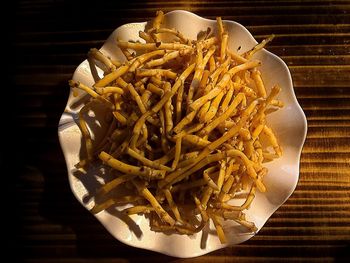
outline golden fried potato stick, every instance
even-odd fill
[[[252,165],[251,161],[247,158],[243,152],[234,149],[219,153],[207,155],[207,153],[202,159],[200,156],[205,152],[208,147],[208,145],[199,155],[196,159],[197,161],[200,157],[201,160],[195,163],[183,168],[182,170],[178,170],[171,173],[166,176],[163,180],[159,181],[158,186],[162,188],[173,184],[182,180],[191,174],[192,174],[198,170],[211,163],[216,162],[225,158],[230,157],[239,157],[244,163],[246,167],[248,173],[252,178],[256,179],[257,177],[256,173]]]
[[[271,153],[267,152],[263,152],[262,154],[263,158],[263,162],[269,162],[277,158],[278,158],[280,157],[276,154]]]
[[[239,121],[236,125],[231,128],[221,137],[214,141],[209,145],[208,144],[207,150],[203,150],[201,154],[197,157],[198,160],[204,157],[205,157],[206,153],[214,150],[218,147],[237,134],[241,128],[242,128],[249,117],[256,107],[257,103],[258,105],[258,100],[254,100],[243,112]]]
[[[221,80],[223,76],[224,73],[227,73],[228,69],[228,68],[230,65],[230,58],[228,58],[219,66],[216,69],[210,76],[211,83],[209,83],[213,86],[215,86],[217,84],[218,80]]]
[[[172,226],[175,224],[175,220],[165,211],[156,199],[143,183],[138,180],[133,180],[132,182],[137,189],[140,194],[147,200],[149,201],[149,202],[155,210],[155,211],[158,215],[160,219]]]
[[[220,170],[217,182],[218,191],[221,191],[224,181],[226,172],[226,163],[227,163],[225,159],[223,161],[222,159],[220,166]]]
[[[235,219],[239,219],[242,218],[242,211],[230,211],[222,209],[210,208],[207,209],[207,210],[209,214],[214,214],[226,220],[227,219],[231,219],[231,220]]]
[[[108,115],[112,118],[112,122],[111,120],[110,123],[109,127],[104,134],[101,141],[94,147],[94,155],[95,155],[99,152],[103,150],[110,144],[111,136],[113,132],[116,128],[117,121],[116,123],[116,121],[112,116]]]
[[[137,176],[135,175],[125,174],[116,178],[102,186],[97,192],[98,192],[98,195],[103,195],[108,193],[115,188],[120,185],[128,181],[132,180]]]
[[[210,216],[214,223],[216,230],[218,236],[221,243],[223,244],[227,243],[227,239],[223,230],[222,225],[218,216],[214,214],[210,214]]]
[[[218,30],[218,35],[220,39],[220,42],[222,37],[222,36],[225,31],[224,28],[221,17],[218,17],[216,18]]]
[[[211,196],[213,192],[213,189],[211,187],[207,186],[205,189],[201,199],[201,203],[204,209],[207,209],[207,206]]]
[[[246,128],[242,128],[239,132],[239,134],[243,141],[246,141],[251,140],[252,136],[250,133],[250,131]]]
[[[191,42],[190,40],[185,37],[182,33],[175,29],[163,28],[153,28],[147,32],[154,34],[158,34],[165,33],[170,34],[175,36],[179,39],[181,43],[190,44]]]
[[[160,43],[162,42],[154,43],[142,43],[136,42],[136,43],[118,40],[117,43],[120,48],[123,49],[129,48],[138,51],[143,51],[162,50],[174,50],[191,49],[191,46],[186,44],[176,43]]]
[[[270,105],[281,108],[285,106],[284,105],[283,101],[277,100],[271,100]]]
[[[173,159],[174,159],[175,155],[175,147],[174,147],[168,151],[165,155],[158,159],[154,160],[154,162],[156,162],[160,164],[165,164]]]
[[[255,83],[257,89],[257,93],[259,97],[266,97],[266,90],[263,81],[261,77],[261,72],[258,70],[253,70],[251,75]]]
[[[248,59],[247,59],[236,53],[232,51],[228,50],[227,49],[227,53],[231,58],[233,60],[240,64],[242,64],[248,62]]]
[[[164,153],[165,153],[170,149],[170,145],[169,145],[166,133],[166,130],[165,125],[166,127],[165,121],[165,117],[164,108],[161,108],[163,109],[159,112],[161,124],[160,130],[159,128],[161,135],[161,146]]]
[[[238,223],[247,228],[252,232],[256,232],[257,230],[256,225],[255,227],[254,223],[246,221],[245,219],[232,219],[234,220]]]
[[[260,143],[259,139],[255,139],[257,140],[254,140],[254,145],[256,154],[258,161],[257,159],[258,164],[262,167],[263,159],[264,159],[263,154],[262,144]]]
[[[269,128],[266,124],[263,129],[263,133],[266,134],[267,137],[269,141],[273,147],[278,157],[282,156],[282,152],[281,148],[278,143],[276,137],[273,132],[271,128]]]
[[[165,174],[165,170],[160,170],[152,169],[146,166],[142,166],[140,167],[127,164],[118,160],[114,158],[106,152],[102,151],[99,155],[99,157],[103,162],[107,164],[111,167],[117,170],[128,174],[141,176],[145,178],[163,178]]]
[[[132,157],[138,160],[145,165],[156,169],[168,171],[172,171],[172,169],[171,168],[161,164],[148,159],[145,157],[141,155],[129,147],[126,149],[126,153]]]
[[[88,128],[85,120],[83,116],[84,109],[79,112],[79,126],[82,133],[83,137],[85,140],[85,145],[87,157],[88,161],[91,161],[93,158],[93,145],[91,135]]]
[[[254,54],[265,47],[266,45],[267,44],[273,40],[275,36],[276,35],[270,35],[269,37],[265,39],[260,43],[256,45],[253,49],[245,53],[245,58],[247,59],[251,59]]]
[[[204,124],[205,122],[206,115],[211,105],[211,101],[207,101],[200,109],[197,115],[197,119],[198,119],[200,123]]]
[[[191,126],[189,126],[185,128],[179,133],[175,135],[173,135],[172,139],[176,139],[175,140],[179,137],[183,137],[184,135],[189,134],[195,133],[199,131],[203,128],[204,125],[200,123],[197,123]]]
[[[207,181],[204,179],[199,179],[199,180],[187,182],[180,184],[178,184],[172,187],[171,190],[172,193],[177,193],[182,191],[186,191],[192,188],[195,188],[203,186],[207,184]]]
[[[104,87],[106,86],[118,78],[122,76],[128,71],[129,67],[130,66],[124,65],[122,65],[114,71],[104,76],[103,78],[96,82],[94,86],[97,87]]]
[[[158,29],[159,29],[164,20],[164,15],[163,11],[157,11],[156,14],[156,16],[154,20],[153,21],[153,27],[151,28]]]
[[[146,90],[142,93],[141,98],[141,100],[146,109],[149,110],[149,106],[151,106],[147,103],[149,102],[152,95],[152,92],[150,90]]]
[[[203,136],[210,133],[213,130],[221,123],[225,120],[228,119],[235,110],[240,103],[245,103],[246,99],[243,93],[238,93],[237,95],[232,102],[227,110],[221,115],[208,124],[208,125],[201,130],[199,134],[202,136]]]
[[[191,110],[196,110],[203,105],[209,100],[210,100],[218,95],[227,85],[232,76],[239,72],[240,71],[257,67],[261,64],[260,62],[255,60],[256,61],[250,61],[248,62],[234,67],[227,72],[216,86],[209,93],[205,95],[193,102],[190,106]]]
[[[195,117],[197,112],[195,111],[190,112],[188,115],[187,115],[174,127],[173,131],[176,133],[180,133],[184,127],[185,126],[191,123]]]
[[[152,76],[150,79],[151,83],[159,87],[163,85],[164,83],[164,81],[163,81],[159,78]]]
[[[172,110],[172,102],[170,98],[164,105],[165,124],[165,132],[167,136],[171,133],[173,127]],[[164,85],[164,88],[165,92],[170,92],[170,85]]]
[[[197,150],[196,152],[192,152],[196,154],[193,154],[193,157],[189,157],[182,159],[181,157],[185,155],[188,155],[186,154],[180,156],[181,163],[180,161],[177,167],[177,168],[181,168],[186,167],[194,162],[194,161],[198,155],[198,154]]]
[[[197,208],[200,212],[202,219],[203,222],[208,222],[209,218],[206,211],[206,207],[203,206],[200,201],[196,195],[193,195],[194,200]]]
[[[112,111],[113,115],[119,123],[123,126],[125,126],[127,124],[127,120],[125,116],[119,111],[113,111],[113,113]]]
[[[229,190],[230,190],[232,186],[234,181],[234,177],[233,176],[229,176],[228,178],[221,189],[221,192],[219,193],[218,200],[221,202],[223,202],[225,197],[229,192]]]
[[[114,106],[110,101],[105,98],[101,96],[97,93],[91,88],[87,86],[79,81],[71,80],[69,80],[69,84],[71,88],[76,88],[80,89],[84,91],[94,98],[103,103],[109,108],[113,110]]]
[[[163,192],[172,211],[177,221],[180,222],[182,221],[178,208],[175,203],[172,197],[171,193],[169,189],[164,189]]]
[[[140,196],[133,196],[127,195],[129,196],[124,196],[117,198],[110,198],[105,201],[104,202],[99,204],[95,204],[93,208],[90,211],[91,213],[96,214],[114,205],[120,205],[124,204],[133,203],[142,199],[144,198]]]
[[[201,80],[199,84],[199,86],[196,93],[194,97],[194,99],[198,99],[199,97],[203,95],[205,87],[207,86],[208,78],[209,80],[210,71],[208,70],[204,70],[203,73]]]
[[[254,98],[254,100],[257,96],[255,91],[251,88],[245,85],[235,82],[233,82],[232,85],[235,90],[235,91],[242,92],[248,97]]]
[[[210,105],[210,109],[209,107],[208,111],[205,116],[204,121],[205,123],[209,123],[216,114],[218,110],[219,105],[224,95],[224,91],[221,91],[213,100],[211,104]]]
[[[249,159],[250,159],[254,162],[256,162],[258,161],[254,158],[257,156],[254,156],[254,152],[255,150],[253,145],[253,141],[251,140],[247,140],[245,141],[244,142],[244,149],[243,151]]]
[[[179,162],[180,157],[181,153],[182,145],[182,136],[180,136],[176,139],[175,150],[175,156],[171,167],[174,171],[176,169]]]
[[[113,206],[130,203],[131,207],[124,210],[127,215],[150,213],[150,228],[155,231],[166,231],[189,235],[199,232],[212,219],[221,242],[226,242],[222,220],[232,220],[252,231],[256,231],[255,225],[245,219],[244,210],[248,209],[255,196],[255,188],[264,193],[266,188],[262,181],[267,172],[262,163],[278,157],[281,153],[279,144],[267,121],[267,114],[283,106],[283,102],[275,98],[281,88],[274,86],[268,94],[269,87],[265,87],[259,70],[260,62],[250,58],[265,46],[270,39],[263,41],[252,49],[242,55],[228,49],[229,39],[221,18],[217,19],[217,35],[209,37],[210,31],[193,41],[186,38],[181,32],[171,28],[161,28],[164,18],[163,12],[159,12],[150,29],[146,31],[140,31],[139,35],[146,43],[117,40],[117,44],[128,59],[124,64],[110,59],[96,49],[90,50],[89,55],[93,62],[102,64],[105,75],[92,88],[75,82],[70,83],[73,88],[80,88],[89,94],[91,103],[97,101],[107,106],[106,120],[109,125],[104,137],[98,144],[93,144],[89,128],[81,115],[80,126],[91,161],[97,157],[118,175],[115,179],[104,184],[97,193],[97,202],[91,211],[96,213]],[[138,194],[119,198],[104,198],[108,192],[110,196],[117,187],[124,187]],[[232,206],[228,201],[243,195],[244,199],[242,206]],[[89,163],[89,158],[80,161],[77,165],[78,170]],[[85,104],[80,114],[89,109],[89,104]],[[269,146],[274,147],[275,153],[267,152]],[[265,136],[269,145],[261,144]],[[168,214],[171,209],[174,219]],[[202,220],[195,219],[199,214]]]
[[[137,205],[139,206],[135,206],[127,208],[121,211],[123,212],[127,215],[140,214],[140,213],[145,214],[152,212],[150,211],[155,211],[155,208],[151,206],[147,206]]]
[[[152,93],[156,94],[161,97],[163,96],[165,91],[163,90],[165,89],[160,88],[157,86],[151,83],[148,83],[147,88],[147,90],[151,92]]]
[[[225,59],[227,54],[228,35],[227,33],[223,33],[222,36],[221,40],[220,55],[220,61],[223,62],[224,62]]]
[[[132,52],[125,48],[123,49],[122,47],[121,50],[123,54],[126,58],[128,62],[127,63],[127,64],[131,64],[129,63],[132,62],[136,55],[135,52]]]
[[[145,90],[144,87],[144,85],[148,82],[149,78],[150,77],[144,77],[142,78],[135,83],[135,88],[140,89],[139,91],[142,92]]]
[[[125,94],[124,90],[122,88],[111,86],[108,86],[104,87],[99,87],[95,88],[96,92],[100,95],[104,95],[114,93],[121,95]]]
[[[236,211],[238,210],[243,211],[241,210],[249,209],[249,207],[254,199],[256,190],[256,187],[254,186],[252,186],[247,198],[244,203],[240,206],[233,206],[226,203],[216,203],[214,204],[216,208],[223,208],[223,209]]]
[[[190,108],[192,111],[196,111],[200,108],[206,103],[210,100],[214,98],[220,93],[222,89],[215,87],[214,89],[210,90],[210,92],[199,98],[193,102],[191,103]]]
[[[150,110],[143,114],[137,122],[134,127],[133,132],[136,137],[140,132],[142,126],[146,119],[153,114],[157,113],[164,105],[164,104],[174,96],[178,90],[180,86],[184,83],[186,79],[192,72],[194,69],[195,65],[194,63],[191,65],[185,70],[182,73],[177,79],[170,92],[166,92],[159,102]],[[167,81],[166,85],[170,85]]]
[[[105,65],[108,70],[111,71],[115,71],[116,69],[116,67],[109,58],[102,53],[102,52],[95,48],[92,48],[88,53],[88,57],[92,58],[100,62]]]
[[[155,114],[161,110],[161,109],[164,105],[176,92],[179,87],[181,82],[184,81],[194,68],[194,64],[193,64],[184,71],[177,80],[172,88],[170,92],[166,92],[159,102],[150,110],[149,110],[142,115],[138,120],[134,126],[132,140],[135,146],[141,131],[141,128],[147,119],[153,114]],[[165,85],[170,85],[170,83],[166,81]]]
[[[136,147],[142,146],[145,143],[147,143],[148,135],[148,130],[146,125],[144,124],[141,131],[142,136],[138,141],[136,145]],[[137,151],[139,151],[138,149]]]
[[[183,136],[183,142],[190,145],[202,148],[206,146],[211,143],[211,142],[198,136],[190,134],[187,134]]]
[[[178,222],[185,226],[185,227],[194,231],[195,229],[192,225],[183,220],[181,216],[177,206],[173,199],[172,195],[169,189],[164,189],[163,192],[169,205],[169,206],[173,213],[177,221]]]
[[[199,86],[200,78],[202,74],[201,73],[199,67],[199,65],[201,65],[203,61],[203,48],[201,44],[197,42],[196,47],[196,65],[195,74],[188,91],[187,100],[187,105],[189,105],[192,100],[195,88]],[[203,69],[204,71],[204,66]]]
[[[176,110],[175,108],[176,114],[176,122],[174,123],[178,124],[181,120],[182,110],[182,105],[184,89],[184,85],[182,84],[179,88],[177,93],[176,100],[176,106],[175,104]]]
[[[192,235],[198,231],[197,229],[189,229],[188,227],[181,225],[176,225],[172,226],[166,225],[156,225],[158,226],[152,225],[151,228],[151,230],[159,232],[165,232],[169,231],[173,232],[174,231],[179,234],[190,235]]]
[[[151,36],[147,33],[143,31],[139,31],[139,37],[145,40],[147,42],[145,43],[150,43],[154,42],[154,41]]]
[[[192,100],[194,93],[194,91],[198,89],[201,79],[203,75],[203,72],[210,58],[214,53],[215,51],[215,47],[211,47],[203,58],[202,57],[202,49],[201,45],[197,45],[200,47],[196,49],[198,53],[197,55],[196,68],[194,76],[187,94],[187,103],[189,106],[192,102]]]
[[[230,103],[234,93],[234,89],[233,88],[231,80],[229,83],[229,88],[226,94],[225,95],[224,99],[220,106],[219,111],[220,115],[221,114],[226,111],[227,108]]]
[[[136,102],[141,112],[141,113],[145,113],[146,111],[145,105],[143,103],[140,96],[139,95],[132,84],[128,84],[127,87],[128,90],[133,98]]]
[[[171,71],[172,70],[164,69],[137,69],[136,72],[136,76],[139,77],[145,77],[145,76],[149,77],[154,76],[158,76],[172,79],[176,79],[177,75],[176,73]]]
[[[201,46],[202,44],[203,49],[208,49],[217,43],[218,41],[217,37],[213,36],[215,37],[211,37],[206,39],[202,41],[200,41]]]
[[[151,52],[143,54],[135,58],[134,61],[129,68],[129,72],[133,72],[148,60],[152,58],[157,56],[161,56],[165,54],[167,52],[164,50],[156,50]]]
[[[212,73],[216,70],[216,64],[214,56],[211,56],[209,60],[209,72]]]
[[[178,58],[180,56],[186,55],[193,51],[191,50],[193,49],[180,49],[182,50],[177,50],[166,53],[163,57],[158,59],[152,60],[146,63],[145,62],[145,67],[148,68],[150,68],[160,66],[170,61],[171,60]]]
[[[211,170],[216,169],[216,166],[213,166],[209,168],[204,170],[203,173],[203,177],[206,182],[207,182],[208,186],[212,188],[213,190],[218,191],[219,189],[218,185],[214,182],[210,175]],[[212,168],[214,169],[211,169]]]
[[[252,125],[253,127],[261,123],[261,118],[262,120],[265,115],[265,111],[268,106],[274,98],[279,93],[280,89],[281,88],[277,85],[271,89],[270,93],[263,102],[257,113],[254,117],[252,121]]]

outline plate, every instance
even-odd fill
[[[130,218],[124,217],[119,208],[113,208],[94,215],[116,239],[131,246],[159,252],[172,256],[185,258],[199,256],[224,247],[241,243],[251,238],[260,230],[269,218],[289,197],[293,192],[298,182],[300,157],[307,130],[306,118],[295,96],[290,72],[285,63],[279,57],[264,49],[253,56],[262,61],[261,71],[266,88],[278,83],[282,90],[278,97],[286,104],[282,109],[270,115],[268,121],[275,131],[284,152],[282,157],[266,164],[270,173],[263,179],[268,190],[265,194],[258,193],[246,214],[248,218],[253,221],[258,229],[256,233],[248,233],[241,227],[231,227],[227,230],[228,244],[221,244],[215,233],[213,224],[209,226],[204,232],[189,236],[173,234],[169,235],[150,231],[148,220],[144,216],[134,215]],[[59,122],[58,133],[61,145],[66,161],[70,186],[76,198],[86,209],[90,210],[94,204],[93,194],[104,179],[98,175],[100,170],[90,171],[88,175],[79,175],[74,166],[79,160],[79,156],[81,149],[81,133],[77,125],[78,117],[77,113],[85,96],[82,92],[75,98],[71,90],[66,108]],[[176,10],[165,14],[165,26],[179,30],[188,38],[195,39],[199,31],[204,30],[208,27],[216,29],[216,21],[205,19],[187,11]],[[122,58],[123,56],[116,43],[116,39],[129,40],[140,40],[137,33],[145,28],[147,22],[126,24],[116,29],[107,40],[100,50],[112,58]],[[233,21],[224,21],[230,40],[229,46],[231,50],[238,50],[242,53],[252,48],[257,42],[245,27]],[[101,75],[102,71],[92,72],[86,59],[76,69],[73,78],[87,85],[94,84],[92,73]],[[97,121],[92,118],[96,122],[94,125],[103,125],[103,119]],[[99,133],[94,136],[104,136]]]

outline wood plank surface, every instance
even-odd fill
[[[15,108],[9,115],[9,121],[16,130],[16,143],[9,148],[4,160],[17,171],[9,174],[15,190],[16,218],[12,223],[16,224],[15,241],[10,244],[16,253],[14,261],[27,262],[134,262],[150,260],[157,262],[305,262],[333,262],[349,260],[350,245],[350,1],[336,0],[231,1],[227,0],[213,1],[192,0],[164,1],[160,0],[144,1],[104,1],[22,0],[12,4],[15,21],[9,34],[12,54],[5,54],[12,62],[11,67],[7,69],[10,89],[14,95]],[[295,93],[308,119],[308,133],[301,157],[300,178],[297,188],[291,197],[270,219],[257,235],[245,243],[216,251],[201,257],[190,259],[178,259],[124,245],[112,237],[93,216],[76,201],[69,187],[64,159],[57,139],[57,124],[64,108],[69,91],[67,83],[77,65],[84,59],[89,48],[100,46],[114,29],[125,23],[149,20],[159,8],[165,11],[180,9],[192,11],[203,17],[212,18],[218,16],[241,23],[259,40],[273,33],[277,36],[267,49],[284,59],[292,74]]]

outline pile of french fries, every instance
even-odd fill
[[[115,178],[102,186],[97,192],[98,197],[109,196],[101,202],[96,202],[91,211],[97,213],[114,206],[130,204],[124,211],[127,215],[138,214],[148,214],[151,230],[191,235],[200,232],[212,219],[221,243],[228,242],[223,228],[225,220],[232,220],[246,228],[248,232],[256,231],[255,225],[244,217],[254,199],[256,190],[263,192],[267,190],[262,180],[268,171],[262,164],[281,156],[282,151],[274,133],[266,121],[266,115],[284,106],[276,97],[280,90],[278,85],[266,90],[259,69],[261,62],[252,58],[254,54],[263,48],[273,37],[268,38],[243,54],[228,49],[229,37],[221,18],[217,18],[217,34],[213,35],[211,28],[199,33],[197,40],[191,40],[175,29],[162,27],[165,15],[159,10],[149,29],[139,32],[139,36],[145,41],[135,42],[118,40],[118,45],[125,56],[125,61],[115,61],[96,49],[91,49],[88,54],[89,59],[100,64],[105,75],[90,87],[72,79],[69,83],[72,88],[83,90],[92,97],[80,111],[79,125],[84,139],[87,155],[75,166],[82,171],[97,162],[109,168]],[[107,113],[111,116],[108,129],[102,141],[96,144],[83,115],[90,110],[92,104],[97,102],[105,106]],[[129,194],[118,198],[113,197],[113,192],[118,192],[121,187],[126,187]],[[244,200],[241,205],[232,205],[230,201],[243,196]]]

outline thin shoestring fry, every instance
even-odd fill
[[[222,243],[227,240],[224,232],[226,221],[244,226],[250,231],[257,231],[254,223],[246,220],[245,212],[253,202],[256,191],[267,192],[263,181],[268,172],[263,163],[282,156],[282,150],[276,135],[266,119],[267,115],[283,106],[283,102],[275,98],[280,89],[277,84],[274,88],[265,86],[262,73],[259,68],[262,62],[251,58],[274,37],[270,37],[243,54],[239,54],[229,49],[231,39],[221,18],[217,18],[217,36],[206,36],[196,40],[189,39],[176,29],[163,27],[165,17],[163,11],[158,11],[156,17],[148,30],[138,32],[143,43],[117,39],[117,44],[126,56],[124,62],[111,59],[96,49],[89,50],[89,57],[104,67],[104,76],[91,87],[73,80],[69,81],[70,87],[82,90],[92,96],[79,114],[79,122],[87,155],[75,166],[85,170],[97,162],[113,171],[113,179],[104,183],[97,192],[96,202],[91,212],[98,213],[110,207],[128,203],[129,207],[123,210],[126,215],[145,214],[150,215],[150,228],[155,231],[163,231],[189,235],[198,232],[211,220]],[[112,117],[102,142],[95,141],[86,113],[92,110],[93,100],[103,105],[108,115]],[[130,195],[121,197],[115,195],[124,187]],[[232,205],[231,200],[240,198],[245,193],[240,205]],[[171,36],[171,41],[165,41],[165,36]],[[196,218],[197,214],[201,219],[200,223]]]

